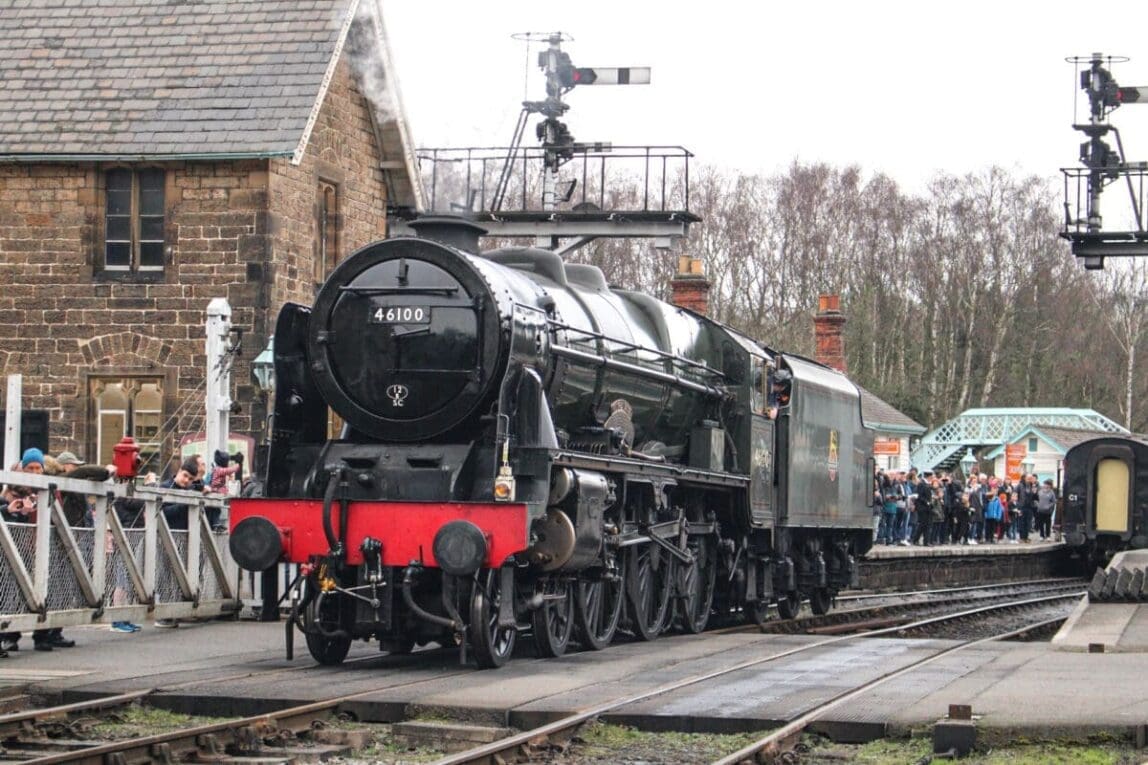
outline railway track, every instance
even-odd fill
[[[791,746],[808,726],[834,709],[859,697],[882,684],[919,669],[948,655],[990,642],[1023,636],[1045,628],[1051,624],[1063,621],[1062,619],[1037,621],[1020,628],[993,635],[959,643],[912,662],[908,665],[880,676],[835,696],[827,701],[809,708],[798,717],[770,734],[717,761],[712,765],[738,765],[757,762],[760,755],[775,756]],[[975,610],[982,611],[998,607],[992,606]],[[965,615],[953,615],[960,618]]]
[[[564,733],[602,715],[630,704],[677,691],[693,685],[840,642],[881,635],[896,636],[920,629],[933,628],[942,623],[982,616],[995,612],[1078,598],[1084,594],[1078,581],[1075,592],[1057,594],[993,604],[868,632],[863,636],[845,635],[828,638],[811,644],[781,651],[711,672],[700,674],[590,707],[578,713],[489,744],[447,756],[437,761],[433,765],[463,765],[497,761],[516,762],[521,748],[528,761],[530,747],[549,737]],[[809,724],[842,703],[858,696],[870,689],[954,652],[992,641],[1025,635],[1062,619],[1051,620],[1041,619],[1023,627],[939,649],[905,667],[882,675],[807,711],[800,717],[769,736],[720,761],[721,765],[731,765],[745,761],[752,762],[756,753],[775,748],[799,734]]]
[[[874,605],[839,609],[824,615],[807,615],[784,621],[768,621],[760,626],[762,632],[774,634],[844,634],[869,630],[876,630],[917,621],[932,615],[941,615],[956,608],[980,604],[1080,592],[1081,582],[1075,579],[1047,579],[1026,582],[935,590],[910,591],[894,595],[880,594],[845,596],[838,599],[838,603],[856,604],[871,600],[882,601]]]
[[[118,695],[0,715],[0,763],[13,762],[28,764],[70,763],[165,762],[210,756],[212,762],[227,762],[225,751],[256,751],[264,738],[274,738],[289,741],[311,730],[315,723],[334,714],[340,704],[374,693],[376,689],[335,697],[274,712],[207,724],[123,742],[115,741],[87,741],[76,738],[47,737],[44,732],[51,729],[57,732],[70,730],[72,720],[98,713],[105,714],[136,704],[142,704],[155,694],[244,679],[263,679],[275,675],[315,671],[315,665],[285,667],[197,679],[127,692]],[[344,665],[378,662],[381,656],[365,656],[345,661]],[[474,670],[464,669],[435,676],[435,680],[468,674]],[[389,686],[395,689],[428,681],[424,678]]]
[[[66,726],[71,717],[101,713],[135,703],[142,703],[155,693],[242,679],[311,671],[314,666],[288,667],[194,679],[157,688],[145,688],[111,697],[0,716],[0,740],[15,743],[13,760],[28,763],[86,763],[170,761],[210,756],[213,761],[226,761],[225,752],[255,753],[265,739],[292,740],[335,713],[342,704],[376,693],[378,689],[337,696],[275,712],[215,722],[126,741],[53,741],[40,734],[45,726]],[[975,618],[1006,609],[1026,608],[1081,596],[1081,583],[1054,580],[1040,583],[1045,594],[1021,600],[1005,593],[1020,588],[1032,593],[1038,583],[900,594],[892,597],[921,598],[920,602],[899,605],[950,609],[957,603],[981,602],[978,607],[913,621],[902,612],[894,616],[898,623],[879,628],[858,619],[856,615],[873,609],[852,609],[839,613],[848,617],[838,626],[867,629],[863,636],[918,634],[943,624]],[[440,764],[478,762],[516,750],[528,743],[565,731],[615,709],[752,667],[845,640],[857,639],[857,635],[838,635],[808,645],[776,652],[715,671],[703,673],[587,708],[580,713],[488,745],[440,760]],[[462,669],[456,672],[413,680],[390,689],[469,674],[474,670]],[[356,658],[347,663],[378,662],[379,655]],[[888,595],[851,596],[849,600],[888,599]],[[812,620],[796,619],[810,632]],[[875,608],[889,609],[898,604],[883,604]],[[822,624],[819,630],[828,631],[831,625]],[[985,600],[1004,600],[985,605]],[[6,758],[0,750],[0,762]]]

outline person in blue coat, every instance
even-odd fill
[[[1007,491],[1002,491],[992,497],[984,511],[985,523],[986,541],[991,544],[996,542],[996,531],[1004,516],[1005,510],[1008,500],[1008,495]]]

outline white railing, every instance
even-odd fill
[[[227,553],[226,533],[213,533],[207,521],[208,508],[225,509],[225,497],[184,490],[138,487],[0,470],[0,483],[36,488],[37,515],[34,523],[0,523],[0,631],[18,631],[114,621],[140,621],[150,618],[208,618],[240,609],[237,591],[238,569]],[[69,526],[58,496],[61,491],[87,495],[95,500],[90,526]],[[171,529],[160,507],[165,500],[188,505],[188,530]],[[135,523],[123,524],[113,505],[120,497],[143,501]]]

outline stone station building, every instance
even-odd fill
[[[387,51],[379,0],[201,0],[163,4],[147,0],[22,0],[0,14],[0,374],[23,374],[23,407],[48,412],[51,450],[74,449],[92,461],[109,462],[113,443],[132,434],[157,464],[187,429],[202,429],[206,308],[212,298],[225,297],[232,308],[231,324],[244,329],[243,352],[234,365],[232,397],[242,409],[232,420],[232,431],[260,438],[267,404],[252,384],[249,363],[270,338],[278,310],[286,300],[310,304],[318,284],[343,256],[385,234],[388,207],[421,207],[413,156]]]

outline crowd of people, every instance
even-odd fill
[[[1035,474],[1024,474],[1018,482],[978,473],[970,474],[966,484],[953,475],[913,470],[877,470],[873,479],[874,543],[885,545],[1008,544],[1029,544],[1035,534],[1043,541],[1050,541],[1058,496],[1051,479],[1040,482]]]
[[[210,468],[199,454],[172,465],[162,479],[153,473],[146,474],[142,479],[142,485],[227,495],[230,481],[242,479],[243,455],[216,450]],[[28,448],[9,470],[38,475],[60,475],[79,480],[103,482],[116,480],[116,466],[88,465],[73,452],[65,451],[54,457],[37,448]],[[30,524],[36,522],[41,488],[11,484],[3,486],[0,520],[8,524]],[[56,497],[69,526],[76,528],[92,527],[96,496],[60,491]],[[118,498],[113,508],[123,528],[141,528],[144,524],[144,500],[137,498]],[[33,645],[38,652],[73,647],[75,642],[64,637],[62,628],[34,630]],[[177,501],[165,501],[160,508],[170,529],[176,531],[188,530],[189,504]],[[113,605],[123,605],[131,586],[125,566],[118,562],[115,573],[115,587],[109,595]],[[20,632],[0,632],[0,658],[6,658],[9,652],[19,650]],[[205,513],[213,531],[223,531],[219,507],[207,507]],[[111,624],[114,631],[128,633],[140,631],[140,626],[127,621],[118,621]],[[156,620],[156,627],[176,627],[177,620]]]

